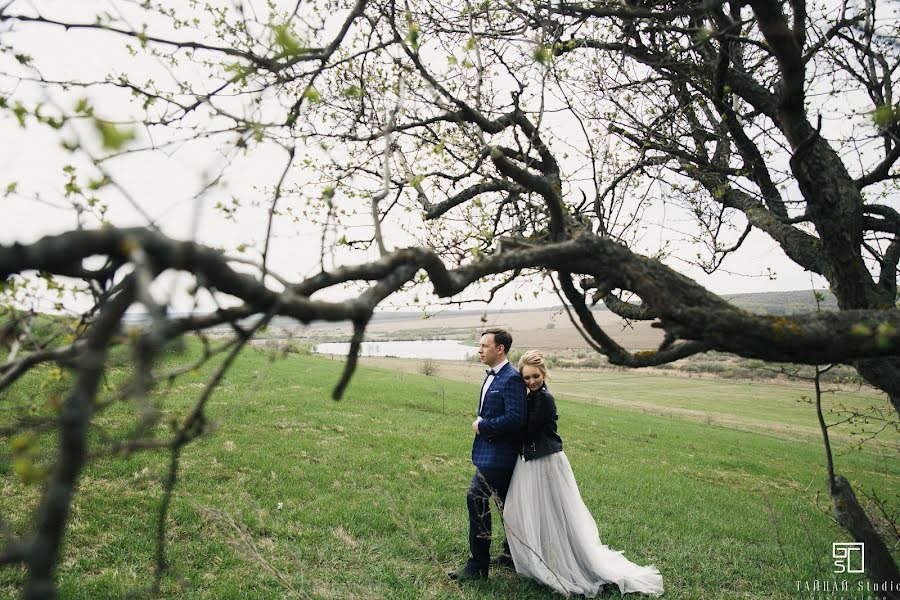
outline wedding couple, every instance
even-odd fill
[[[490,564],[514,568],[520,574],[543,583],[563,593],[595,597],[606,584],[616,583],[621,593],[636,592],[654,595],[663,594],[662,576],[653,565],[643,567],[628,561],[622,554],[601,543],[597,526],[581,498],[556,428],[557,414],[555,403],[546,386],[547,369],[541,353],[533,350],[524,353],[516,369],[507,360],[512,341],[511,335],[504,329],[492,328],[481,335],[479,354],[482,362],[489,367],[481,392],[477,419],[471,424],[475,435],[471,457],[476,470],[467,493],[470,557],[463,569],[448,574],[451,579],[460,581],[487,579]],[[490,499],[493,494],[498,498],[505,527],[504,553],[490,560],[491,518]]]

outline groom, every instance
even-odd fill
[[[507,355],[512,343],[512,336],[501,328],[492,328],[483,332],[480,341],[479,354],[482,363],[489,367],[480,392],[478,417],[471,425],[476,436],[473,443],[472,460],[476,470],[467,493],[467,502],[469,517],[469,533],[470,557],[463,570],[447,573],[451,580],[468,580],[487,579],[490,562],[491,524],[490,497],[495,494],[503,505],[518,456],[518,435],[526,424],[526,388],[520,373],[508,362]],[[504,553],[495,560],[499,565],[512,566],[508,543],[504,540]]]

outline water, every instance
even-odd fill
[[[478,354],[478,347],[467,345],[458,340],[417,340],[413,341],[381,341],[363,342],[360,353],[363,356],[389,356],[403,358],[429,358],[443,360],[464,360],[469,356]],[[349,351],[350,344],[345,342],[337,343],[322,343],[317,345],[314,350],[317,353],[346,355]]]

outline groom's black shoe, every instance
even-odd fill
[[[478,569],[469,564],[467,564],[464,568],[458,571],[452,571],[448,573],[449,579],[453,581],[471,581],[486,580],[488,576],[487,570]]]
[[[491,562],[491,566],[495,567],[499,567],[511,569],[515,569],[514,562],[510,554],[502,553],[492,558]]]

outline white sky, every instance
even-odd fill
[[[251,155],[234,157],[219,185],[200,192],[228,161],[214,143],[193,143],[165,151],[143,152],[109,162],[107,166],[145,213],[157,219],[163,231],[174,238],[194,237],[205,244],[230,249],[246,243],[248,256],[255,257],[254,244],[261,244],[266,228],[266,208],[245,209],[238,212],[236,222],[228,221],[211,208],[217,203],[238,195],[245,206],[256,200],[267,206],[266,200],[283,167],[286,153],[274,147],[255,147]],[[0,243],[27,242],[74,227],[74,212],[45,204],[64,205],[62,166],[72,163],[81,170],[85,165],[60,148],[60,133],[32,123],[23,130],[7,110],[0,113],[0,195],[9,183],[18,182],[16,193],[1,199]],[[0,42],[13,43],[19,51],[33,55],[46,78],[102,79],[106,73],[128,70],[132,81],[166,77],[165,69],[156,61],[132,59],[123,49],[123,38],[41,26],[30,28],[16,26],[17,34],[0,29]],[[826,286],[822,278],[813,278],[789,260],[767,236],[755,230],[747,239],[741,252],[726,259],[721,270],[711,276],[685,263],[669,260],[668,264],[719,294],[806,289]],[[309,223],[291,224],[280,222],[273,239],[270,264],[275,272],[294,281],[318,272],[321,229]],[[85,92],[76,89],[63,94],[26,83],[16,87],[10,79],[0,77],[0,95],[63,105],[70,110]],[[559,304],[557,296],[543,289],[535,299],[531,287],[520,289],[521,299],[514,299],[515,288],[500,294],[491,308],[533,307]],[[88,93],[100,117],[112,119],[129,117],[122,92],[94,90]],[[119,194],[106,194],[110,202],[109,220],[120,227],[145,224],[138,211]],[[106,3],[48,1],[36,4],[47,14],[83,15],[78,20],[89,20],[92,13],[85,5]],[[396,221],[385,224],[385,238],[391,248],[410,244]],[[649,230],[639,251],[652,252],[670,237],[664,229]],[[76,131],[84,141],[95,144],[95,134],[87,129],[65,127],[61,136],[71,140]],[[336,257],[338,261],[361,262],[377,258],[374,252]],[[406,307],[412,300],[408,293],[391,297],[384,305]],[[334,290],[321,297],[336,300],[357,295],[350,290]],[[290,176],[294,182],[315,181],[297,167]],[[145,144],[159,132],[140,131],[136,145]],[[182,293],[172,297],[176,311],[188,308]],[[29,3],[19,1],[10,12],[29,12]],[[169,280],[161,294],[173,289]],[[650,213],[650,222],[661,215]]]

